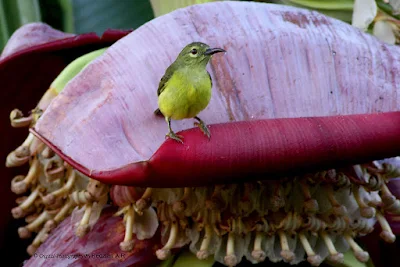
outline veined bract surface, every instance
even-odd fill
[[[343,261],[342,252],[351,247],[358,259],[365,262],[369,255],[354,242],[355,237],[369,233],[377,219],[383,229],[381,237],[392,243],[395,238],[383,214],[399,212],[399,203],[386,186],[387,179],[398,175],[396,161],[367,163],[342,169],[337,169],[272,181],[272,176],[250,176],[234,177],[239,184],[224,184],[231,178],[221,175],[221,162],[236,162],[234,168],[245,166],[243,173],[250,172],[242,162],[256,160],[251,156],[258,149],[251,133],[245,135],[248,124],[232,124],[236,121],[254,121],[258,119],[360,114],[398,110],[397,92],[398,88],[399,51],[397,47],[386,45],[346,24],[309,11],[266,4],[228,2],[194,6],[171,13],[150,22],[109,48],[105,54],[82,71],[51,104],[35,126],[35,132],[39,135],[67,161],[90,176],[112,184],[121,183],[150,187],[142,188],[113,185],[110,190],[113,203],[121,207],[119,214],[124,216],[126,234],[120,245],[122,250],[131,250],[134,246],[133,232],[140,239],[150,238],[156,232],[157,224],[162,223],[162,241],[165,246],[156,252],[157,258],[166,259],[174,248],[190,243],[190,247],[200,260],[214,254],[215,259],[230,266],[236,265],[245,256],[255,263],[268,258],[274,261],[284,260],[291,263],[298,263],[306,258],[312,265],[318,265],[326,257],[335,262]],[[237,148],[236,139],[224,138],[212,139],[208,145],[213,149],[197,153],[207,140],[182,145],[167,143],[158,150],[164,139],[165,129],[164,121],[155,117],[152,112],[156,107],[156,89],[160,77],[182,47],[192,41],[203,41],[227,50],[225,57],[212,60],[210,69],[214,82],[213,99],[201,116],[210,123],[230,123],[211,127],[211,131],[226,127],[234,127],[242,141],[250,144],[239,151],[243,156],[236,158],[232,154],[220,152]],[[108,186],[92,182],[82,194],[84,201],[75,201],[85,207],[77,234],[84,235],[94,222],[89,220],[93,205],[103,205]],[[205,182],[197,180],[196,185],[209,186],[192,188],[194,176],[186,176],[191,166],[177,170],[172,160],[183,147],[194,161],[202,161],[204,169],[215,170],[220,176],[205,177]],[[388,126],[397,123],[398,113],[386,113],[378,115],[361,115],[346,123],[347,127],[357,126],[355,132],[375,126],[379,121]],[[339,126],[346,117],[337,117],[331,125],[320,123],[308,123],[313,127],[340,133],[347,131]],[[281,132],[290,138],[288,145],[308,140],[298,139],[304,129],[290,125]],[[168,158],[171,172],[164,168],[156,178],[145,180],[155,174],[148,170],[156,169]],[[358,150],[358,135],[356,140],[349,138],[342,144]],[[175,122],[174,129],[191,128],[191,121]],[[370,133],[364,141],[377,142],[380,136]],[[158,181],[163,188],[168,184],[182,188],[156,189]],[[185,137],[200,140],[193,131]],[[317,146],[317,150],[329,150],[331,146]],[[257,138],[267,129],[260,127]],[[155,153],[162,153],[163,157],[150,157]],[[389,133],[398,133],[398,128],[392,128]],[[344,153],[343,147],[332,154]],[[358,128],[356,121],[365,123]],[[79,195],[72,193],[72,200]],[[131,166],[143,168],[137,171]],[[269,154],[264,150],[260,155]],[[297,158],[304,156],[299,152]]]

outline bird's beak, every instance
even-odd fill
[[[204,53],[204,55],[212,55],[216,53],[223,52],[227,52],[223,49],[219,48],[208,48]]]

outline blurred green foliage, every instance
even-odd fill
[[[54,28],[67,32],[71,33],[75,32],[73,16],[73,9],[71,0],[39,0],[42,17],[42,21],[50,25]]]
[[[108,28],[127,29],[137,28],[154,17],[151,5],[148,0],[141,0],[137,1],[129,0],[101,0],[97,1],[89,0],[70,0],[72,3],[74,27],[76,33],[95,32],[100,34]]]
[[[156,17],[166,14],[180,8],[182,8],[190,5],[199,4],[218,1],[219,0],[168,0],[170,1],[164,0],[150,0],[154,13]]]
[[[137,1],[129,0],[100,0],[96,1],[92,0],[37,0],[40,2],[43,21],[55,28],[66,32],[79,33],[95,32],[100,35],[108,28],[125,29],[133,29],[154,18],[153,11],[149,0],[144,0]]]
[[[0,0],[0,49],[1,51],[8,39],[14,31],[24,24],[37,21],[41,21],[41,15],[39,3],[39,0]]]
[[[32,22],[42,21],[50,25],[54,28],[67,32],[76,33],[95,32],[100,35],[108,28],[129,29],[136,28],[155,17],[149,0],[0,0],[0,52],[14,31],[24,24]]]
[[[351,22],[353,9],[354,0],[272,0],[270,1],[261,1],[264,2],[269,2],[288,5],[314,10],[321,12],[328,16],[336,18],[349,23]]]

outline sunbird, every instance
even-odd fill
[[[177,58],[167,69],[159,84],[157,92],[158,96],[158,108],[154,113],[159,115],[163,115],[168,125],[169,131],[165,136],[182,143],[183,137],[176,134],[171,127],[171,119],[176,120],[180,120],[189,118],[193,118],[197,120],[194,125],[199,127],[202,132],[210,139],[210,132],[206,124],[196,115],[206,108],[209,103],[211,98],[212,80],[210,75],[206,69],[206,67],[213,54],[226,51],[220,48],[212,48],[208,45],[200,42],[193,42],[183,48]]]

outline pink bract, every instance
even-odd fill
[[[104,182],[136,185],[163,186],[161,176],[168,178],[168,184],[185,186],[181,181],[187,181],[188,172],[194,174],[193,180],[199,179],[195,172],[206,169],[198,175],[208,177],[197,181],[195,185],[226,182],[242,166],[240,174],[244,179],[246,174],[262,173],[260,163],[265,162],[264,174],[278,173],[268,170],[275,162],[268,157],[275,155],[274,147],[281,151],[275,158],[279,172],[300,166],[287,166],[280,159],[287,156],[286,161],[307,156],[308,150],[341,151],[341,153],[330,153],[332,165],[347,153],[346,146],[356,150],[358,139],[348,137],[357,132],[365,146],[384,137],[374,132],[369,134],[367,129],[379,130],[378,121],[366,118],[367,123],[358,129],[350,122],[343,127],[351,133],[346,137],[340,136],[343,117],[332,119],[312,119],[304,125],[295,120],[287,127],[274,122],[256,120],[377,113],[398,110],[399,79],[396,74],[400,71],[400,50],[337,20],[326,17],[318,13],[284,6],[254,3],[218,2],[181,9],[149,22],[114,45],[99,59],[91,64],[65,88],[35,126],[35,133],[57,151],[71,164],[86,174]],[[161,76],[183,46],[192,41],[202,41],[228,51],[225,55],[216,55],[212,60],[209,69],[214,82],[213,95],[210,105],[199,116],[208,124],[223,124],[217,126],[211,125],[212,138],[209,143],[196,130],[186,133],[184,145],[168,141],[162,146],[167,128],[163,119],[152,115],[157,106],[156,89]],[[342,139],[344,148],[333,148],[334,144],[313,145],[310,137],[322,130],[329,135],[339,134],[334,139]],[[172,122],[174,131],[192,128],[192,119]],[[365,158],[394,156],[392,152],[383,153],[371,149]],[[390,113],[382,116],[390,123],[398,115]],[[345,163],[360,161],[360,152]],[[391,138],[385,141],[389,146],[397,147]],[[309,165],[314,167],[320,163],[310,160]],[[196,169],[191,168],[199,162],[203,162]],[[175,166],[172,161],[186,163]],[[399,129],[391,128],[389,132],[395,132]],[[153,182],[153,176],[161,177]],[[246,123],[227,124],[242,121]],[[304,150],[297,147],[303,145]]]

